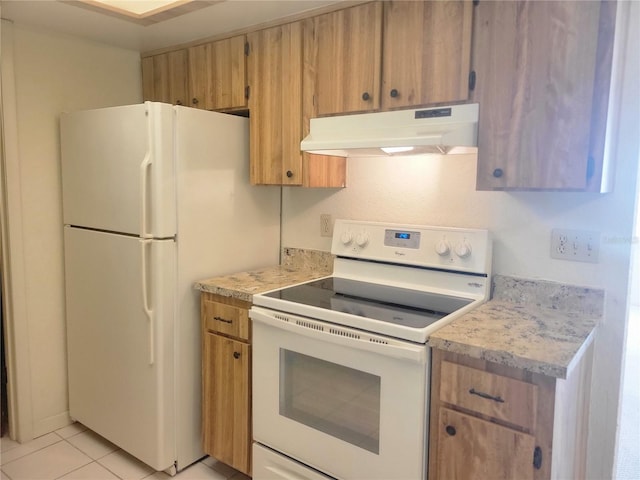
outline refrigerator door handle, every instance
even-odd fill
[[[143,238],[152,238],[151,234],[147,232],[148,218],[148,201],[147,188],[149,183],[150,173],[150,168],[152,164],[151,155],[151,149],[149,149],[140,165],[140,192],[141,197],[140,201],[141,209],[141,217],[140,236]]]
[[[153,310],[148,301],[148,276],[149,272],[147,268],[147,259],[149,247],[151,246],[151,240],[147,239],[141,239],[140,242],[142,251],[141,254],[142,263],[141,272],[142,286],[143,308],[148,321],[149,335],[149,365],[154,365],[154,352],[155,348],[154,341],[154,325]]]

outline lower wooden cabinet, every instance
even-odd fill
[[[250,324],[248,316],[249,303],[207,293],[201,295],[202,340],[203,344],[202,373],[202,395],[203,448],[205,453],[230,466],[246,474],[251,475],[251,363]]]
[[[429,480],[538,480],[556,478],[585,478],[586,440],[591,372],[592,347],[590,345],[573,366],[566,379],[559,379],[461,355],[434,349],[431,388],[429,455]]]

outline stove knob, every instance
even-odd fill
[[[461,258],[465,258],[470,256],[472,251],[471,246],[466,240],[465,240],[461,242],[456,246],[455,251],[456,255]]]
[[[345,245],[348,245],[352,242],[353,238],[351,232],[347,231],[343,231],[340,237],[341,242]]]
[[[436,253],[440,256],[444,256],[448,255],[450,251],[450,247],[448,242],[446,240],[442,239],[441,241],[436,244],[435,249]]]
[[[358,234],[356,237],[356,244],[360,247],[364,247],[368,244],[369,240],[369,238],[367,234],[363,232],[363,233]]]

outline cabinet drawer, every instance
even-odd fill
[[[248,309],[211,301],[204,300],[202,303],[202,311],[204,326],[208,331],[219,333],[244,340],[249,341],[250,337]]]
[[[506,422],[517,425],[532,431],[536,422],[538,386],[511,378],[452,363],[444,360],[441,365],[440,396],[441,401]]]

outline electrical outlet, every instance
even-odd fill
[[[333,233],[333,224],[332,219],[330,214],[320,214],[320,235],[323,237],[332,237]]]
[[[552,258],[575,261],[594,263],[598,263],[598,259],[600,242],[600,233],[593,231],[572,230],[562,229],[553,229],[551,235],[551,251],[550,253]]]

